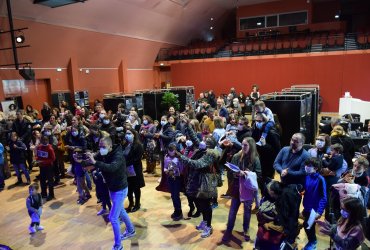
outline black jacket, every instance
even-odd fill
[[[140,143],[133,143],[133,144],[127,156],[125,156],[126,164],[127,167],[133,165],[136,176],[128,177],[128,184],[130,187],[136,187],[140,188],[145,186],[144,176],[143,175],[142,162],[142,158],[144,151],[143,145]],[[123,145],[123,151],[126,146],[127,145]]]
[[[169,123],[167,123],[167,124],[163,126],[161,132],[162,132],[159,138],[161,145],[162,148],[165,153],[167,149],[167,148],[170,143],[174,141],[175,133],[173,129],[171,124]]]
[[[101,156],[99,152],[95,158],[96,160],[95,167],[99,169],[102,173],[107,185],[109,190],[115,192],[125,189],[128,185],[127,183],[126,164],[121,145],[118,145],[113,147],[112,151],[105,156]]]
[[[352,168],[353,164],[352,159],[354,158],[355,154],[355,146],[353,140],[348,136],[332,136],[331,139],[331,143],[332,145],[338,143],[342,145],[343,147],[343,155],[348,165],[348,168]]]
[[[32,129],[31,124],[30,124],[24,119],[21,121],[20,122],[17,118],[13,123],[12,127],[12,131],[17,133],[18,136],[20,140],[26,144],[27,147],[30,142],[32,137]]]

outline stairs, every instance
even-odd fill
[[[323,50],[323,45],[321,44],[312,44],[311,49],[310,51],[313,52],[322,52]]]
[[[356,36],[353,34],[349,34],[349,35],[345,37],[345,42],[344,47],[345,45],[345,50],[357,50],[358,48],[356,40]]]
[[[232,55],[232,51],[230,50],[221,50],[213,57],[231,57]]]

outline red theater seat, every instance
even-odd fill
[[[246,45],[246,47],[245,47],[247,52],[251,52],[253,47],[253,44],[250,42],[249,41]]]

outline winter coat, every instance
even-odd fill
[[[126,163],[126,168],[132,165],[134,169],[136,176],[133,176],[127,177],[129,187],[130,186],[140,188],[144,187],[145,185],[142,166],[142,157],[144,152],[143,145],[140,143],[133,143],[130,150],[127,155],[124,155]],[[127,144],[123,146],[123,151],[125,151],[125,148],[129,145]]]

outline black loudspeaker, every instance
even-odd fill
[[[19,70],[19,74],[26,80],[35,80],[35,73],[33,69],[29,68],[24,68]]]

